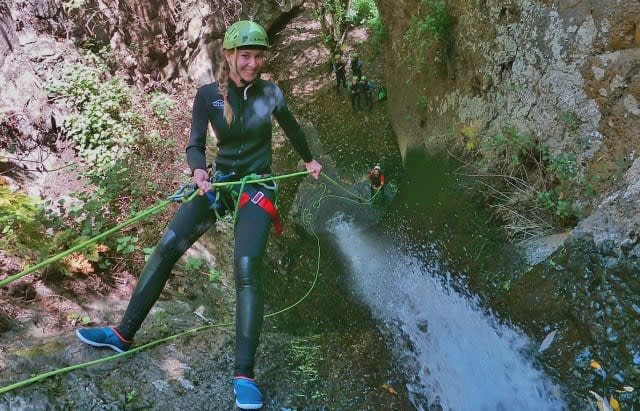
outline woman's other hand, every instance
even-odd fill
[[[318,179],[321,172],[323,168],[322,165],[315,160],[308,161],[310,162],[305,163],[306,170],[310,172],[312,177],[315,179]]]

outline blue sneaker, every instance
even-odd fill
[[[106,347],[121,353],[127,351],[132,343],[120,336],[117,330],[113,327],[97,327],[95,328],[91,328],[77,329],[76,332],[77,337],[83,342],[94,347]]]
[[[236,406],[241,409],[259,409],[263,407],[262,393],[254,380],[246,377],[235,377],[233,381],[234,388],[234,392],[236,399]]]

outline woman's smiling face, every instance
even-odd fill
[[[230,66],[230,76],[235,83],[240,86],[244,83],[250,82],[256,79],[265,61],[265,50],[259,49],[237,49],[234,51],[227,52],[225,56]]]

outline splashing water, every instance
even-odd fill
[[[408,386],[414,405],[419,409],[439,409],[461,411],[471,410],[562,410],[566,407],[557,396],[559,390],[550,383],[542,372],[536,369],[523,353],[528,349],[528,339],[518,331],[497,323],[491,315],[485,313],[474,300],[459,293],[442,281],[446,274],[436,261],[432,261],[426,266],[418,257],[407,255],[388,240],[376,237],[337,216],[328,224],[351,275],[351,288],[370,308],[375,318],[390,327],[396,346],[392,348],[397,352],[412,381]]]

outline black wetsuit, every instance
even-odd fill
[[[346,88],[346,71],[345,62],[339,61],[332,64],[332,69],[336,76],[336,85],[338,92],[342,88]]]
[[[373,106],[373,91],[375,87],[371,81],[365,80],[361,80],[358,82],[360,91],[360,97],[365,101],[359,105],[362,107],[366,106],[370,112]]]
[[[356,111],[361,109],[360,100],[360,91],[359,82],[357,81],[352,81],[347,87],[349,91],[350,99],[353,112],[357,112]]]
[[[352,76],[358,76],[358,80],[362,75],[362,69],[363,63],[357,58],[351,61]]]
[[[217,139],[218,151],[215,162],[217,172],[237,179],[253,173],[262,174],[271,173],[271,163],[272,115],[276,118],[294,147],[305,162],[312,161],[312,156],[302,129],[289,110],[281,90],[274,83],[258,79],[245,87],[240,88],[229,82],[228,100],[233,108],[234,119],[229,127],[223,115],[223,100],[218,91],[218,83],[211,83],[198,89],[194,102],[190,138],[186,151],[187,161],[192,169],[206,169],[205,155],[207,128],[210,123]],[[271,217],[258,205],[249,202],[238,211],[235,228],[234,273],[236,288],[236,361],[234,375],[253,377],[254,360],[263,321],[263,298],[262,275],[260,267],[271,225]],[[191,201],[181,206],[170,223],[168,229],[154,250],[143,270],[124,317],[117,328],[124,338],[131,339],[140,326],[160,294],[175,263],[190,246],[216,222],[216,214],[206,196],[197,196]],[[247,188],[259,192],[273,200],[275,196],[275,190],[258,185]],[[233,202],[226,201],[218,212],[223,213],[233,208]]]

